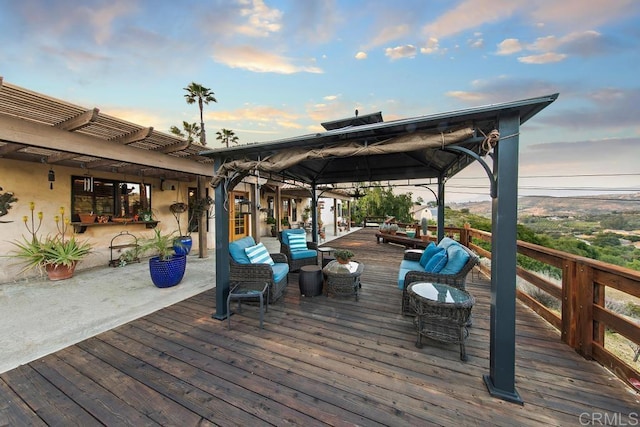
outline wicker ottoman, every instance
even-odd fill
[[[301,295],[309,297],[321,295],[322,294],[323,276],[321,267],[317,265],[308,265],[300,267],[299,273],[299,286]]]

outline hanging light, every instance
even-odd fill
[[[48,173],[48,180],[50,184],[50,188],[52,191],[53,187],[53,182],[55,182],[55,173],[53,169],[50,169]]]
[[[239,199],[237,202],[239,206],[239,213],[243,215],[250,215],[251,213],[252,207],[252,203],[250,200],[244,199]]]

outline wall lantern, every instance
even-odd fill
[[[250,200],[246,199],[242,199],[238,200],[239,209],[239,213],[243,215],[250,215],[252,212],[252,203]]]
[[[50,188],[52,191],[53,187],[53,182],[55,182],[55,173],[53,169],[50,169],[48,173],[48,180],[50,184]]]

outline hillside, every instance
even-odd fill
[[[566,217],[605,214],[615,212],[640,212],[640,193],[632,193],[630,194],[615,194],[592,196],[568,197],[557,197],[523,196],[518,199],[518,206],[519,216],[540,216],[544,217],[551,216]],[[488,217],[491,217],[491,201],[481,202],[451,203],[450,207],[455,210],[468,209],[470,213]]]

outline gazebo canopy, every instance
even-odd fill
[[[317,185],[351,182],[368,182],[425,178],[447,178],[456,174],[473,162],[474,158],[461,151],[448,150],[448,146],[456,145],[482,156],[497,140],[494,130],[498,129],[501,115],[518,113],[522,125],[556,99],[558,94],[547,96],[438,114],[384,122],[380,113],[325,123],[328,131],[268,142],[202,151],[201,156],[216,158],[223,164],[215,171],[214,186],[223,179],[235,179],[257,170],[262,174],[276,174],[284,178]],[[502,140],[509,135],[501,135]]]

